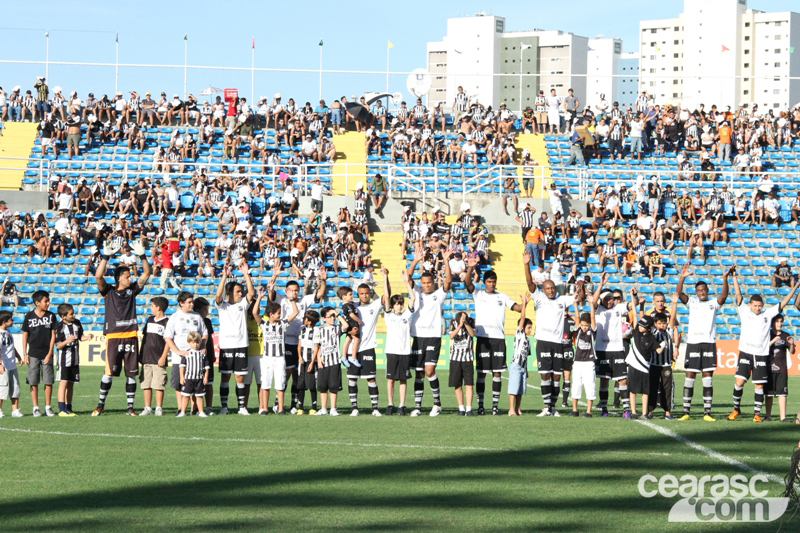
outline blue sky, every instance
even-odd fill
[[[255,96],[270,96],[277,91],[301,103],[318,100],[319,39],[323,39],[323,68],[335,70],[386,71],[387,40],[392,41],[390,70],[404,73],[425,65],[425,42],[442,39],[448,17],[467,16],[483,11],[506,18],[507,31],[521,31],[535,28],[563,30],[590,37],[598,35],[623,38],[624,51],[637,51],[638,20],[678,16],[684,3],[622,0],[604,4],[593,1],[578,0],[556,5],[542,1],[494,1],[424,2],[417,0],[363,4],[316,2],[282,2],[242,0],[234,3],[200,1],[169,4],[150,0],[131,2],[55,2],[47,0],[36,2],[34,11],[27,2],[7,2],[3,7],[3,19],[0,23],[0,60],[45,61],[45,28],[50,28],[50,61],[115,63],[115,32],[119,32],[119,63],[183,65],[184,57],[184,34],[188,34],[188,60],[190,65],[241,67],[247,71],[188,70],[188,92],[196,94],[207,86],[239,88],[240,94],[250,97],[251,38],[256,39],[256,67],[310,69],[312,73],[255,73]],[[115,86],[115,67],[85,67],[50,65],[49,86],[59,85],[66,91],[76,89],[83,98],[88,92],[113,94]],[[132,68],[120,68],[119,89],[126,93],[130,90],[183,94],[183,69]],[[323,74],[323,97],[328,101],[338,96],[385,89],[385,74],[329,74]],[[7,90],[15,84],[31,89],[37,75],[44,75],[45,65],[1,64],[0,85]],[[750,8],[772,11],[800,10],[797,0],[749,0]],[[407,93],[404,75],[392,75],[389,90]]]

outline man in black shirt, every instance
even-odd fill
[[[144,408],[140,416],[150,415],[153,411],[151,407],[153,392],[155,390],[156,401],[155,416],[162,416],[163,399],[167,381],[166,367],[168,350],[164,338],[164,332],[167,324],[168,318],[164,313],[169,305],[167,299],[159,296],[152,299],[150,307],[152,313],[142,328],[142,338],[140,351],[142,355],[141,362],[142,366],[140,381],[144,396]]]
[[[772,287],[777,288],[784,286],[791,286],[792,274],[791,267],[787,264],[787,260],[783,259],[776,268],[773,275],[772,283]]]
[[[140,213],[146,216],[151,208],[152,189],[146,184],[145,179],[140,178],[137,186],[134,190],[134,209],[136,213]]]
[[[22,353],[24,362],[28,367],[26,382],[30,387],[34,417],[41,416],[38,404],[38,386],[41,378],[45,386],[45,415],[50,416],[56,416],[51,407],[52,387],[54,380],[54,370],[52,361],[56,334],[56,319],[55,314],[49,311],[50,296],[48,291],[38,290],[33,295],[34,309],[26,314],[22,327]]]

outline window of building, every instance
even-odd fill
[[[749,90],[744,90],[743,93],[744,95],[748,95],[749,94]]]
[[[650,45],[652,47],[656,47],[657,43],[655,42],[651,42]]]
[[[672,97],[675,98],[679,97],[678,96],[678,93],[672,93]]]
[[[744,50],[744,54],[747,55],[751,54],[750,53],[750,51],[751,50],[748,49]]]
[[[744,39],[744,41],[748,41],[750,40],[750,36],[745,36]]]
[[[780,67],[781,65],[781,63],[780,62],[776,62],[775,64],[774,62],[774,67]]]
[[[743,68],[749,68],[750,64],[748,63],[744,63]]]
[[[677,85],[678,84],[678,80],[676,79],[673,80],[673,85]]]
[[[774,89],[772,93],[777,95],[781,93],[781,90],[779,89]]]
[[[673,58],[678,58],[679,56],[679,54],[678,53],[674,53],[673,56]]]
[[[780,54],[781,50],[782,49],[778,48],[773,51],[775,52],[773,53]]]
[[[748,82],[749,80],[749,78],[743,78],[744,83],[745,82]]]
[[[677,72],[679,69],[679,67],[675,66],[674,68],[673,66],[673,71]]]
[[[746,28],[750,27],[750,23],[749,22],[745,22],[745,26]]]
[[[780,34],[776,34],[775,36],[775,40],[781,40],[782,36]]]
[[[776,27],[780,27],[782,23],[782,21],[776,21],[775,24]]]
[[[680,31],[680,27],[676,27],[678,26],[674,27],[674,31]]]
[[[657,31],[657,29],[653,28],[655,29],[652,29],[650,30],[651,34],[655,34]]]
[[[674,40],[673,44],[676,45],[678,45],[679,44],[679,40]]]

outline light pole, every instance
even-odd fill
[[[532,45],[521,44],[520,49],[520,66],[519,89],[519,97],[520,117],[522,114],[522,87],[523,65],[523,51],[527,49],[531,48]]]

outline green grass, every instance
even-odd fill
[[[468,419],[454,416],[455,399],[451,389],[443,387],[445,413],[437,418],[349,416],[346,389],[338,400],[343,417],[250,417],[174,418],[175,395],[168,391],[165,417],[130,418],[123,415],[125,404],[123,379],[116,379],[108,402],[109,414],[94,419],[88,415],[95,404],[101,369],[86,368],[76,389],[77,418],[10,419],[8,403],[0,427],[2,447],[1,531],[116,531],[166,527],[173,531],[208,531],[225,529],[295,531],[419,530],[588,531],[776,531],[779,524],[669,524],[666,517],[675,499],[640,497],[636,484],[642,474],[736,474],[737,469],[639,423],[614,417],[609,419],[535,418],[541,406],[540,392],[531,388],[522,403],[527,415],[519,419],[487,416]],[[724,419],[731,407],[732,377],[715,378],[715,423],[653,420],[688,439],[765,472],[783,477],[800,433],[793,424],[770,423],[755,425],[747,416],[732,424]],[[798,412],[800,379],[791,378],[789,413]],[[752,413],[752,386],[745,387],[744,413]],[[800,517],[793,518],[782,531],[798,531]],[[360,386],[360,405],[369,406],[366,386]],[[23,412],[30,414],[30,397],[23,391]],[[382,408],[385,404],[385,380],[379,380]],[[770,496],[778,496],[782,488],[775,483]],[[425,406],[432,404],[426,387]],[[538,378],[531,374],[531,384],[538,385]],[[508,402],[504,389],[501,408]],[[137,392],[137,411],[143,396]],[[439,377],[446,386],[446,372]]]

